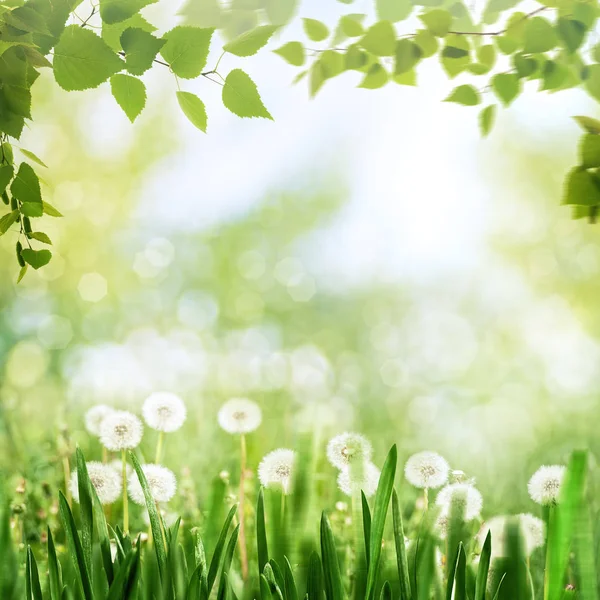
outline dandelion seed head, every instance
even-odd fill
[[[372,448],[368,439],[361,434],[350,432],[345,432],[331,439],[327,446],[327,457],[330,463],[335,467],[339,469],[343,469],[352,464],[363,465],[371,460],[372,452]]]
[[[85,414],[84,420],[87,431],[92,435],[98,437],[100,436],[101,426],[102,422],[106,416],[115,410],[111,407],[103,404],[99,404],[90,408]]]
[[[483,505],[483,499],[481,493],[472,485],[468,483],[453,483],[442,488],[439,492],[436,499],[436,505],[441,508],[441,514],[450,515],[452,504],[455,499],[464,505],[464,517],[466,521],[470,521],[480,516]]]
[[[106,464],[110,467],[122,478],[123,468],[122,459],[115,459]],[[133,467],[128,463],[126,463],[126,477],[129,478],[134,472]]]
[[[424,451],[412,455],[407,461],[405,467],[405,475],[407,480],[415,487],[433,489],[440,487],[448,481],[449,470],[449,466],[446,460],[437,453],[429,451]]]
[[[115,451],[130,449],[137,447],[142,439],[143,429],[142,423],[138,417],[131,413],[126,411],[114,411],[105,417],[102,421],[100,432],[100,441],[108,450]]]
[[[147,425],[152,429],[163,432],[173,432],[181,428],[186,418],[186,408],[181,398],[174,394],[166,392],[154,392],[144,402],[142,409],[142,414]]]
[[[173,472],[169,469],[161,465],[153,464],[146,464],[141,467],[145,476],[153,499],[157,502],[167,502],[172,499],[175,494],[177,486],[176,478]],[[133,473],[128,480],[128,490],[131,500],[137,504],[144,506],[146,504],[143,490],[136,473]]]
[[[218,422],[222,429],[231,434],[245,434],[256,430],[260,425],[262,421],[262,413],[260,408],[256,403],[249,399],[245,398],[232,398],[220,407],[218,415]]]
[[[86,463],[88,474],[91,482],[102,504],[109,504],[116,501],[120,495],[122,487],[121,479],[113,469],[107,465],[97,461],[91,461]],[[79,503],[78,475],[76,470],[72,470],[70,482],[70,489],[74,500]]]
[[[278,488],[282,490],[284,494],[290,494],[294,467],[296,456],[296,452],[292,450],[282,448],[273,451],[264,456],[258,468],[258,476],[261,483],[264,487]]]
[[[501,558],[507,556],[508,550],[507,537],[506,532],[508,520],[512,518],[517,518],[521,529],[525,553],[529,556],[536,548],[543,546],[545,539],[545,526],[542,520],[528,513],[522,513],[515,517],[507,516],[497,516],[490,519],[484,523],[477,534],[477,539],[482,548],[489,531],[491,532],[492,540],[492,556],[495,558]]]
[[[359,494],[362,489],[366,497],[370,497],[375,493],[379,481],[380,473],[379,469],[372,463],[368,462],[363,465],[353,465],[345,467],[341,470],[338,476],[337,481],[339,489],[347,495],[352,496]]]
[[[539,504],[546,505],[554,503],[558,501],[561,485],[566,471],[566,467],[559,465],[554,465],[550,466],[541,466],[533,475],[528,483],[528,492],[533,501]]]

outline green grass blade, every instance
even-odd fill
[[[298,593],[292,568],[290,563],[286,556],[284,559],[284,584],[285,596],[286,600],[298,600]]]
[[[260,586],[261,600],[272,600],[271,588],[267,579],[262,573],[260,576]]]
[[[76,448],[76,466],[78,483],[80,516],[81,524],[81,539],[85,562],[91,579],[93,577],[92,570],[93,519],[93,486],[90,480],[84,456],[80,448]]]
[[[229,540],[226,551],[224,555],[222,569],[222,575],[228,575],[230,571],[239,535],[240,525],[238,524],[234,530]]]
[[[47,533],[48,539],[48,559],[49,587],[50,600],[60,600],[62,587],[62,576],[61,567],[57,557],[54,541],[50,528],[48,527]]]
[[[469,536],[465,520],[466,514],[466,493],[463,489],[452,494],[448,522],[448,529],[446,543],[446,555],[449,565],[455,565],[457,561],[459,548],[462,543],[463,548],[468,544]]]
[[[313,551],[310,556],[307,577],[307,589],[306,600],[322,600],[323,592],[323,577],[321,563],[320,559],[317,553]]]
[[[131,461],[141,485],[143,492],[149,516],[157,561],[159,569],[159,573],[162,577],[166,576],[167,562],[167,556],[162,534],[160,517],[157,510],[156,506],[140,463],[134,453],[130,452],[129,454]]]
[[[397,459],[397,449],[395,444],[389,452],[381,472],[376,494],[373,513],[370,541],[370,562],[367,577],[367,581],[366,600],[372,600],[375,592],[375,587],[378,571],[379,573],[379,562],[386,518],[394,483]]]
[[[411,589],[407,555],[405,541],[405,537],[401,512],[397,493],[393,489],[392,498],[392,507],[394,536],[400,591],[400,600],[411,600]]]
[[[392,600],[392,589],[390,583],[386,580],[382,588],[380,596],[380,600]]]
[[[39,577],[39,573],[36,560],[30,546],[27,549],[27,559],[26,570],[27,576],[26,587],[28,587],[28,600],[43,600],[42,592]]]
[[[474,600],[485,600],[488,576],[491,557],[491,532],[488,531],[482,550],[477,571]]]
[[[418,551],[415,558],[416,562],[416,588],[414,592],[415,596],[415,600],[430,600],[431,596],[431,591],[435,576],[435,544],[430,534],[425,534],[420,541]]]
[[[328,600],[343,600],[345,595],[337,554],[333,533],[328,519],[323,511],[321,519],[320,535],[321,543],[321,550],[326,596]]]
[[[264,573],[263,575],[269,584],[271,596],[276,598],[276,600],[284,600],[282,583],[279,579],[281,572],[276,562],[272,560],[265,567]],[[279,570],[279,574],[277,574],[276,570]]]
[[[499,582],[495,595],[494,594],[493,600],[499,600],[499,595],[506,576],[506,574],[503,574]]]
[[[140,555],[138,549],[132,549],[127,555],[117,571],[112,584],[110,587],[106,600],[119,600],[127,598],[126,590],[131,589],[132,580],[136,578]]]
[[[211,592],[218,573],[219,568],[229,528],[237,510],[237,505],[234,505],[230,510],[222,527],[211,561],[207,578],[208,592]]]
[[[367,499],[363,491],[361,489],[361,500],[362,514],[363,530],[365,549],[365,556],[367,569],[370,561],[370,547],[371,525],[371,514]]]
[[[466,555],[461,541],[459,544],[455,573],[455,580],[453,600],[467,600],[466,583]]]
[[[264,495],[262,486],[259,491],[257,503],[256,520],[257,549],[258,555],[258,562],[259,574],[263,573],[265,566],[269,562],[268,546],[265,521]]]
[[[275,582],[282,592],[282,594],[285,589],[285,581],[283,572],[280,567],[278,563],[273,559],[268,562],[272,569]]]
[[[81,592],[85,600],[92,600],[93,596],[91,582],[84,557],[81,541],[78,534],[73,516],[65,496],[59,491],[59,509],[69,552],[72,560],[77,582]]]

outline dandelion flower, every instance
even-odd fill
[[[115,459],[106,464],[118,473],[121,478],[122,477],[123,471],[123,464],[121,459]],[[128,463],[126,463],[126,477],[129,478],[134,472],[133,467]]]
[[[182,400],[175,394],[164,392],[157,392],[152,394],[145,400],[142,408],[142,412],[145,422],[151,428],[163,432],[173,432],[179,429],[184,423],[186,416],[186,408]]]
[[[478,533],[477,538],[480,546],[482,547],[489,531],[491,532],[492,540],[492,554],[494,558],[499,558],[507,556],[508,552],[506,530],[509,519],[518,519],[522,534],[525,553],[529,556],[535,549],[542,546],[545,540],[545,526],[542,520],[528,513],[524,513],[512,517],[510,516],[500,516],[494,517],[485,522]]]
[[[291,489],[294,464],[296,459],[296,452],[292,450],[282,448],[273,451],[264,456],[258,468],[258,476],[261,483],[264,487],[269,487],[280,488],[284,494],[289,494]]]
[[[350,496],[358,494],[362,490],[367,497],[373,496],[377,488],[381,471],[371,462],[365,464],[363,468],[357,469],[348,466],[342,469],[339,474],[337,480],[339,489],[344,493]]]
[[[455,498],[460,498],[464,506],[464,517],[466,521],[470,521],[480,516],[483,504],[483,499],[481,494],[473,485],[466,483],[455,483],[446,486],[439,491],[436,499],[436,503],[441,509],[442,514],[450,515],[452,504]]]
[[[153,464],[146,464],[141,467],[145,476],[153,499],[157,502],[167,502],[172,499],[175,494],[177,485],[176,478],[173,472],[169,469],[161,465]],[[145,505],[145,497],[140,483],[136,473],[133,473],[128,480],[128,489],[131,500],[137,504],[141,505]]]
[[[262,413],[260,407],[254,402],[245,398],[233,398],[225,403],[220,409],[218,415],[218,422],[222,429],[231,434],[244,434],[249,433],[257,429],[262,421]]]
[[[553,465],[551,466],[541,466],[533,475],[528,483],[528,492],[533,501],[539,504],[546,505],[557,502],[562,482],[565,474],[566,468],[560,465]]]
[[[139,418],[130,412],[124,411],[113,411],[103,419],[100,430],[100,441],[106,448],[112,451],[117,451],[135,448],[140,443],[143,432],[143,427]]]
[[[101,425],[105,417],[109,414],[115,412],[114,409],[109,406],[102,404],[91,407],[86,413],[84,419],[86,428],[89,433],[97,437],[100,437]]]
[[[406,463],[405,468],[405,475],[407,480],[414,486],[420,488],[434,489],[442,486],[447,482],[449,473],[449,466],[446,460],[436,452],[424,451],[415,454],[410,457]]]
[[[372,453],[372,448],[370,442],[363,436],[357,433],[345,432],[331,439],[327,446],[327,457],[330,463],[335,467],[339,469],[343,469],[352,464],[362,465],[370,461]]]
[[[96,491],[99,499],[102,504],[109,504],[117,500],[121,492],[122,486],[121,479],[117,473],[109,466],[97,461],[91,461],[86,463],[88,474],[91,482]],[[76,469],[71,473],[70,486],[70,490],[75,501],[79,503],[78,475]]]

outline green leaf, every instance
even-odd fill
[[[18,171],[11,185],[10,191],[14,197],[24,203],[39,203],[41,206],[42,200],[39,179],[31,166],[26,163],[21,163]]]
[[[491,130],[495,119],[496,109],[496,105],[491,104],[493,105],[489,105],[482,110],[479,115],[479,123],[481,132],[483,136],[487,136]]]
[[[361,46],[366,50],[377,56],[390,56],[394,55],[396,44],[396,34],[391,22],[384,20],[376,23],[368,29],[366,33],[360,41]]]
[[[46,214],[53,217],[63,217],[62,213],[61,213],[54,207],[48,203],[44,201],[42,202],[43,208],[43,214]]]
[[[600,135],[600,120],[594,119],[590,117],[584,116],[576,116],[572,118],[586,131],[593,134]]]
[[[411,13],[414,5],[408,0],[376,0],[376,11],[378,19],[383,20],[387,20],[391,22],[397,22],[405,20]]]
[[[411,600],[411,590],[408,563],[403,525],[401,513],[397,494],[394,489],[392,496],[392,507],[394,534],[398,573],[400,585],[400,600]]]
[[[461,85],[454,89],[445,101],[452,102],[468,106],[473,106],[479,104],[480,100],[480,94],[472,85]]]
[[[149,517],[158,567],[161,577],[166,577],[167,561],[167,556],[161,526],[161,518],[157,510],[157,507],[149,487],[142,467],[138,459],[133,452],[129,452],[129,457],[136,473],[142,489]]]
[[[517,75],[522,78],[524,77],[528,77],[536,71],[537,67],[537,63],[536,58],[526,57],[521,54],[516,54],[513,58],[513,64],[517,72]]]
[[[60,563],[58,560],[55,545],[50,527],[48,526],[47,530],[48,548],[48,587],[50,595],[50,600],[60,600],[61,596],[62,582],[62,575]],[[27,266],[22,268],[26,270]]]
[[[269,560],[268,546],[265,520],[264,497],[263,488],[261,487],[259,491],[257,503],[256,520],[257,552],[258,565],[259,569],[259,573],[262,573]]]
[[[150,69],[158,53],[165,44],[165,40],[156,38],[149,32],[137,27],[130,27],[123,32],[120,38],[120,43],[125,53],[125,61],[127,70],[134,75],[141,75]]]
[[[80,510],[82,545],[85,563],[89,572],[92,573],[92,548],[93,526],[93,490],[91,481],[90,481],[85,460],[80,448],[76,448],[76,465]],[[22,254],[24,259],[31,264],[25,255],[23,250]],[[34,268],[38,267],[32,264]]]
[[[400,85],[417,86],[417,80],[416,71],[412,70],[398,75],[393,75],[392,79],[396,83]]]
[[[389,80],[389,76],[385,68],[380,63],[375,63],[370,67],[362,81],[359,85],[360,88],[369,89],[377,89],[383,87]]]
[[[271,24],[279,26],[286,24],[290,21],[294,14],[298,4],[298,0],[265,0],[264,7],[268,18]]]
[[[272,120],[272,117],[263,104],[256,86],[250,77],[243,71],[239,69],[234,69],[227,75],[222,92],[222,99],[225,107],[235,114],[241,117],[260,117]]]
[[[305,52],[304,47],[301,42],[293,41],[285,44],[273,52],[279,55],[290,64],[294,66],[302,66],[305,61]]]
[[[43,205],[40,203],[29,202],[31,203],[23,203],[21,207],[21,211],[22,215],[29,217],[41,217],[43,214]]]
[[[318,42],[325,40],[329,34],[329,30],[325,24],[320,21],[313,19],[307,18],[303,18],[303,24],[304,30],[308,38],[313,41]]]
[[[492,80],[492,86],[496,94],[506,107],[518,96],[520,90],[520,81],[516,74],[508,73],[502,73],[494,76]]]
[[[101,35],[103,40],[116,52],[118,52],[122,50],[120,39],[125,30],[132,28],[141,29],[149,33],[155,32],[157,28],[151,24],[138,13],[136,13],[133,17],[121,22],[109,25],[103,22]]]
[[[524,52],[530,54],[540,53],[548,51],[554,48],[558,41],[557,36],[553,27],[549,21],[542,17],[533,17],[526,21],[524,33]]]
[[[100,15],[104,23],[111,24],[121,22],[131,17],[137,13],[143,8],[148,5],[156,2],[159,0],[100,0]]]
[[[66,28],[54,50],[53,69],[55,78],[60,87],[68,91],[89,89],[97,87],[111,76],[123,68],[123,62],[107,44],[101,38],[91,31],[76,25],[72,25]]]
[[[161,55],[169,64],[175,75],[187,79],[192,79],[199,76],[206,64],[213,29],[203,29],[187,26],[177,26],[163,36],[166,43],[160,51]]]
[[[229,528],[237,510],[237,504],[230,509],[222,528],[216,545],[213,554],[210,565],[207,579],[208,593],[210,594],[217,576]]]
[[[466,69],[470,62],[470,47],[466,36],[450,35],[445,38],[445,45],[441,53],[441,62],[444,69],[451,79]]]
[[[299,600],[298,595],[296,584],[294,578],[293,571],[289,561],[285,556],[284,559],[284,574],[285,596],[286,600]]]
[[[123,74],[117,74],[110,78],[111,89],[113,96],[119,105],[132,123],[139,114],[140,114],[144,107],[146,102],[146,89],[144,83],[135,77]]]
[[[14,168],[10,165],[2,165],[0,168],[0,191],[4,192],[12,179],[14,174]]]
[[[452,15],[446,10],[440,9],[436,9],[423,14],[419,17],[421,20],[432,34],[438,37],[443,37],[448,34],[452,21]]]
[[[202,100],[194,94],[189,92],[178,91],[177,96],[178,102],[181,109],[190,122],[201,131],[206,132],[207,122],[207,116],[205,106]]]
[[[309,558],[307,577],[306,600],[322,600],[323,590],[323,576],[321,562],[317,553],[313,551]]]
[[[336,548],[332,530],[328,520],[324,512],[322,513],[320,530],[321,550],[325,583],[325,588],[327,600],[345,600],[344,587],[340,571]]]
[[[565,67],[551,60],[547,60],[543,67],[542,76],[542,90],[555,90],[561,86],[569,74],[569,70]]]
[[[405,39],[401,39],[397,41],[395,51],[395,63],[394,74],[397,75],[410,71],[420,60],[423,52],[419,46],[411,40]]]
[[[591,206],[600,204],[600,186],[597,179],[589,172],[576,166],[569,174],[566,181],[563,198],[563,204],[571,205],[570,204]]]
[[[19,218],[19,210],[14,210],[9,213],[5,214],[0,220],[0,236],[5,234],[10,228]]]
[[[573,53],[580,47],[584,40],[587,29],[585,25],[579,21],[560,16],[556,25],[559,37],[564,46],[569,53]]]
[[[594,64],[589,66],[589,70],[588,77],[585,81],[584,85],[587,92],[595,99],[600,102],[600,64]]]
[[[36,561],[30,546],[27,547],[26,569],[27,578],[26,583],[28,591],[27,596],[27,600],[43,600],[42,592],[39,577],[39,573]]]
[[[397,459],[397,449],[395,444],[389,452],[381,472],[375,498],[371,528],[370,551],[370,560],[367,577],[367,587],[365,595],[366,600],[371,600],[374,596],[376,579],[380,569],[379,561],[381,555],[383,535],[384,531],[386,518],[394,483]]]
[[[270,25],[268,26],[260,26],[245,33],[223,46],[223,50],[232,54],[242,57],[250,56],[256,54],[261,48],[265,46],[273,34],[280,27]]]
[[[421,49],[423,58],[433,56],[437,52],[439,44],[437,38],[429,31],[424,29],[417,32],[413,39],[414,43]]]
[[[477,570],[475,590],[474,600],[485,600],[491,556],[491,532],[488,531],[481,553],[479,563]]]
[[[29,232],[28,237],[47,244],[52,245],[52,243],[48,235],[42,232]]]
[[[364,28],[361,22],[358,18],[358,15],[344,15],[340,20],[340,28],[343,34],[347,37],[357,37],[363,35],[364,31]],[[362,17],[365,15],[360,15]]]
[[[45,168],[48,168],[46,164],[36,155],[32,152],[28,150],[23,148],[19,148],[22,154],[34,162],[41,166]],[[2,168],[3,167],[0,167],[0,172]],[[0,187],[1,189],[1,185],[0,183]]]
[[[31,118],[31,92],[28,88],[20,86],[7,84],[3,86],[2,90],[7,108],[13,113],[25,118]]]
[[[21,267],[17,280],[17,284],[21,282],[25,276],[28,270],[28,266],[26,263],[25,265]]]
[[[49,250],[35,250],[27,248],[22,250],[21,255],[26,262],[36,270],[46,265],[51,261],[52,255]]]

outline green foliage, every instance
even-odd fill
[[[446,101],[461,104],[467,106],[473,106],[480,103],[480,96],[477,90],[472,85],[461,85],[456,88],[446,100]]]
[[[186,26],[177,26],[162,37],[166,42],[159,52],[169,65],[175,75],[187,79],[193,79],[200,75],[206,64],[213,29],[202,29]]]
[[[304,30],[309,39],[313,41],[318,42],[325,40],[329,35],[329,30],[327,26],[320,21],[313,19],[307,18],[303,18],[303,24]]]
[[[165,43],[165,40],[159,39],[154,36],[150,32],[138,27],[129,27],[120,35],[120,44],[124,52],[127,71],[133,75],[140,76],[152,67],[152,65],[158,53]]]
[[[295,41],[284,44],[278,49],[274,51],[276,53],[293,66],[302,66],[305,61],[305,51],[302,43]]]
[[[187,92],[177,91],[177,99],[182,111],[192,124],[203,132],[206,132],[207,122],[207,116],[205,106],[201,99],[194,94]]]
[[[276,26],[261,26],[243,34],[234,40],[226,44],[223,48],[223,50],[232,54],[242,57],[250,56],[256,54],[261,48],[265,46],[271,37],[279,27]]]
[[[228,74],[225,80],[222,94],[223,104],[233,113],[241,117],[260,117],[269,119],[273,119],[262,102],[255,84],[252,80],[245,72],[240,69],[235,69]]]
[[[130,75],[122,74],[117,74],[110,78],[111,89],[113,96],[119,105],[123,110],[132,123],[143,109],[146,103],[146,89],[144,83],[139,79]]]

